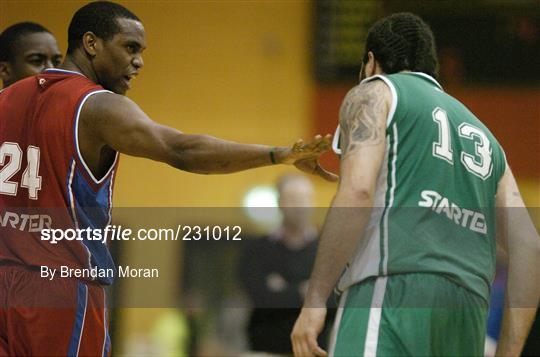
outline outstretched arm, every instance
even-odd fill
[[[98,156],[104,146],[129,155],[146,158],[166,163],[181,170],[203,174],[228,173],[275,164],[293,164],[303,171],[319,175],[328,180],[335,180],[336,176],[319,167],[317,158],[330,147],[330,137],[316,137],[312,142],[305,144],[299,140],[292,148],[280,147],[273,148],[263,145],[240,144],[206,135],[190,135],[152,121],[135,103],[126,97],[110,93],[99,93],[90,97],[82,110],[79,129],[79,137],[85,158],[92,162],[100,159],[91,160],[93,156]]]
[[[346,265],[357,248],[369,219],[377,179],[384,157],[386,138],[386,120],[391,101],[389,88],[380,79],[356,86],[347,94],[340,111],[340,121],[342,144],[340,183],[324,225],[313,271],[311,276],[304,306],[291,335],[295,355],[300,356],[325,355],[317,345],[316,339],[323,326],[326,302]]]
[[[514,177],[508,168],[499,183],[497,195],[497,238],[501,246],[508,253],[508,277],[505,298],[505,307],[501,332],[496,353],[497,356],[516,356],[520,354],[534,319],[540,296],[540,239],[522,199]]]

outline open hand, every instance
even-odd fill
[[[315,136],[313,140],[305,144],[302,139],[297,140],[292,147],[283,160],[283,163],[292,164],[301,171],[311,174],[317,175],[328,181],[334,182],[338,180],[338,176],[326,170],[320,166],[319,159],[320,156],[331,148],[331,135],[327,134],[324,138],[320,135]]]

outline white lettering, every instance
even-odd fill
[[[457,225],[467,228],[475,232],[483,234],[487,234],[487,228],[486,219],[484,214],[460,207],[456,204],[450,201],[445,197],[434,191],[428,190],[421,191],[421,200],[417,203],[421,207],[428,207],[438,214],[444,213],[448,219],[452,221]]]

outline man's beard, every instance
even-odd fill
[[[364,63],[363,62],[361,66],[360,77],[360,81],[364,80],[366,78],[365,67],[366,67]]]

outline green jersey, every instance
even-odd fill
[[[506,161],[502,148],[487,128],[463,104],[444,92],[435,79],[422,73],[404,72],[398,74],[370,77],[364,81],[383,80],[391,89],[393,100],[387,121],[385,158],[378,178],[374,207],[361,244],[339,283],[339,289],[342,290],[369,277],[408,273],[430,273],[441,274],[488,300],[495,264],[495,197],[499,180],[506,170]]]

